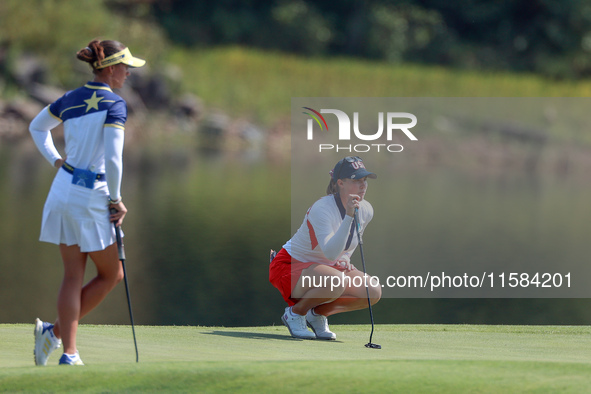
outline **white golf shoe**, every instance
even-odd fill
[[[305,339],[315,339],[316,335],[308,330],[306,326],[306,317],[304,316],[298,315],[291,312],[291,307],[287,307],[281,319],[285,325],[288,329],[292,337],[296,338]]]
[[[34,332],[35,338],[35,345],[34,354],[35,364],[39,366],[46,366],[49,355],[56,349],[59,348],[61,344],[61,340],[56,337],[53,332],[53,325],[47,322],[43,322],[37,318],[35,324],[35,328]]]
[[[327,317],[313,313],[313,309],[310,309],[305,316],[307,324],[314,332],[317,339],[330,340],[336,340],[336,334],[330,331],[329,329]]]

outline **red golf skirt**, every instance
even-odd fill
[[[291,294],[301,275],[303,270],[317,263],[305,262],[301,262],[291,257],[285,249],[281,249],[270,264],[269,271],[269,280],[279,291],[289,306],[293,306],[298,301],[291,298]]]

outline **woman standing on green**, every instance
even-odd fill
[[[63,343],[64,352],[58,363],[64,365],[83,365],[76,346],[76,336],[79,320],[97,306],[123,277],[123,270],[119,262],[113,222],[120,226],[127,212],[120,193],[125,123],[127,119],[127,103],[111,90],[122,87],[129,73],[129,67],[142,67],[146,62],[132,56],[128,48],[116,41],[107,40],[103,41],[94,40],[77,53],[77,58],[91,65],[94,80],[77,89],[69,92],[41,111],[30,124],[30,132],[36,145],[48,162],[58,169],[44,206],[40,240],[58,245],[63,260],[64,274],[57,301],[58,317],[53,325],[36,319],[34,352],[36,365],[46,365],[49,355]],[[51,130],[64,122],[65,158],[59,154],[53,142]],[[97,268],[97,275],[83,286],[86,261],[89,256]],[[110,214],[109,209],[115,209],[116,213]]]

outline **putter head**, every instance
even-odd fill
[[[375,349],[381,349],[381,345],[375,344],[370,342],[370,343],[365,344],[365,347]]]

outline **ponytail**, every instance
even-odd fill
[[[327,195],[331,195],[336,194],[340,191],[339,190],[337,183],[331,178],[326,190]]]
[[[126,48],[124,45],[116,41],[108,40],[100,41],[95,39],[90,42],[88,46],[78,51],[76,57],[80,60],[90,64],[93,70],[93,73],[97,73],[97,69],[95,66],[95,62],[100,67],[102,61],[107,57]]]

